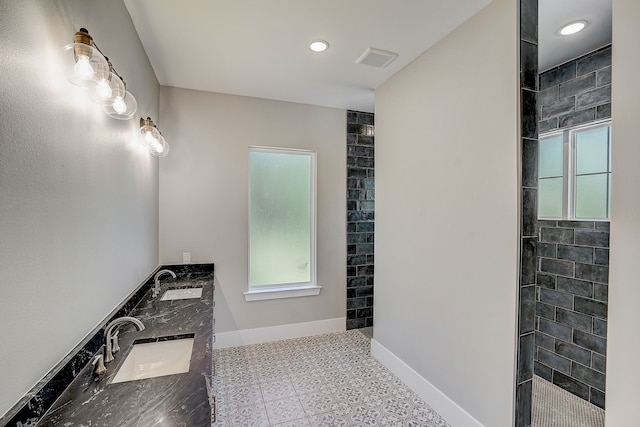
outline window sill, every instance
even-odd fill
[[[318,296],[323,286],[311,286],[313,287],[297,288],[279,288],[273,289],[255,290],[244,292],[244,297],[247,302],[256,301],[278,299],[291,298],[309,296]]]
[[[609,222],[612,220],[609,218],[597,218],[593,219],[577,218],[550,218],[538,217],[537,220],[540,221],[548,221],[571,222]]]

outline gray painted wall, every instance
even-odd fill
[[[126,80],[129,89],[138,99],[140,115],[158,116],[159,86],[122,1],[89,1],[3,0],[0,4],[0,93],[0,270],[3,274],[0,289],[0,335],[3,341],[0,369],[0,414],[4,413],[78,343],[157,266],[158,204],[157,162],[140,143],[138,117],[129,121],[112,120],[78,88],[68,83],[62,72],[72,59],[62,54],[63,46],[73,41],[73,35],[81,27],[86,27]]]
[[[192,252],[192,262],[214,262],[216,266],[216,333],[346,317],[346,158],[345,154],[346,110],[166,87],[161,89],[161,115],[164,125],[161,130],[171,144],[171,152],[160,164],[160,259],[163,264],[182,263],[182,252]],[[311,149],[317,151],[317,246],[318,284],[324,287],[318,296],[262,301],[246,302],[243,295],[247,288],[248,237],[247,233],[248,149],[249,145]]]
[[[640,365],[637,358],[640,353],[640,335],[637,330],[640,323],[640,311],[637,306],[640,299],[640,287],[637,282],[640,275],[640,195],[640,167],[640,145],[638,141],[638,118],[640,114],[640,82],[638,78],[640,58],[637,54],[640,43],[640,30],[634,17],[640,16],[640,3],[635,0],[613,0],[612,107],[613,127],[615,142],[613,149],[613,168],[612,211],[610,240],[609,301],[607,351],[607,394],[605,422],[608,427],[632,425],[637,422],[638,386],[640,382]]]
[[[513,423],[516,333],[516,294],[518,286],[518,167],[519,159],[518,46],[517,3],[510,0],[495,0],[376,90],[376,169],[375,316],[374,339],[408,365],[482,424],[489,426],[507,426]]]

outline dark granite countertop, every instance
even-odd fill
[[[145,325],[144,331],[137,331],[130,323],[120,327],[119,338],[121,351],[115,355],[115,360],[107,365],[107,373],[98,381],[94,380],[93,367],[88,363],[38,423],[37,426],[90,426],[95,427],[144,426],[184,427],[211,426],[210,390],[213,314],[213,274],[192,273],[186,272],[173,279],[166,274],[161,280],[162,291],[157,299],[153,300],[149,290],[130,315],[137,318]],[[140,340],[148,341],[159,338],[184,336],[186,334],[194,334],[194,343],[189,372],[159,377],[111,384],[112,379],[129,352],[134,342]],[[202,298],[167,301],[159,301],[166,289],[202,286]]]

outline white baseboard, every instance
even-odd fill
[[[308,322],[268,327],[216,333],[215,336],[214,348],[224,348],[268,342],[336,332],[342,332],[346,330],[346,317],[337,318]]]
[[[371,345],[371,355],[385,366],[409,387],[451,425],[457,427],[485,427],[477,420],[408,365],[376,340],[372,338]]]

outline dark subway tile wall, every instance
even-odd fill
[[[561,129],[611,117],[611,45],[597,50],[582,57],[556,67],[541,74],[539,80],[540,89],[537,106],[539,117],[538,127],[540,133]]]
[[[534,371],[537,375],[604,409],[605,397],[606,332],[608,283],[609,223],[593,221],[538,221],[540,240],[538,251],[538,267],[536,288],[536,342]]]
[[[347,325],[347,329],[361,328],[373,326],[374,263],[375,180],[374,169],[375,165],[374,146],[374,114],[354,111],[347,111]]]
[[[520,0],[520,78],[521,100],[521,140],[513,142],[520,145],[522,170],[520,186],[522,197],[520,248],[520,272],[518,285],[518,318],[517,373],[515,415],[515,427],[530,427],[532,419],[532,386],[533,375],[537,370],[534,360],[538,348],[537,336],[535,332],[536,324],[536,276],[538,251],[537,220],[538,142],[538,119],[537,115],[538,95],[538,0]]]
[[[534,373],[603,409],[605,404],[605,367],[608,285],[609,243],[609,223],[594,221],[551,221],[541,220],[537,222],[539,241],[537,251],[536,292],[536,343]],[[544,72],[539,77],[539,92],[537,108],[539,133],[544,133],[611,117],[611,45]]]

